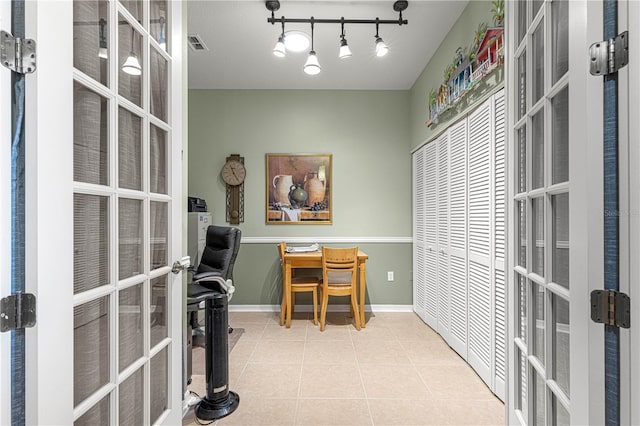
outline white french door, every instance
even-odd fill
[[[171,264],[182,257],[182,183],[182,71],[182,4],[170,1],[95,1],[26,2],[26,37],[37,40],[37,72],[27,78],[26,121],[27,212],[26,219],[27,289],[38,297],[37,326],[27,332],[27,424],[179,424],[182,414],[182,274],[171,274]]]

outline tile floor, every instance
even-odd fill
[[[278,313],[230,313],[230,325],[245,329],[230,355],[230,389],[240,394],[240,405],[236,412],[214,423],[217,425],[504,425],[504,405],[490,391],[470,367],[434,332],[413,313],[378,313],[368,315],[366,328],[357,331],[346,313],[329,313],[325,333],[313,325],[311,313],[296,313],[290,329],[279,326]],[[190,388],[202,395],[204,391],[203,376],[195,376]],[[192,408],[183,420],[183,425],[196,425]]]

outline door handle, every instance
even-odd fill
[[[180,260],[173,263],[171,271],[172,273],[177,274],[189,268],[190,264],[190,256],[185,256]]]

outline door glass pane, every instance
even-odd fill
[[[545,342],[544,338],[545,332],[545,322],[544,300],[545,292],[543,287],[531,281],[532,299],[532,304],[531,306],[533,318],[533,326],[532,345],[533,353],[541,362],[544,366],[545,360]]]
[[[569,426],[571,425],[570,421],[570,417],[569,413],[559,401],[555,395],[553,395],[552,399],[553,417],[554,415],[553,422],[553,426]]]
[[[551,40],[552,46],[552,84],[555,84],[568,70],[568,12],[569,0],[555,0],[551,2],[552,36]]]
[[[526,70],[526,50],[517,60],[517,70],[518,79],[516,87],[517,93],[517,103],[518,119],[522,118],[526,112],[527,107],[526,100],[526,86],[527,84],[526,79],[527,75]]]
[[[151,86],[150,95],[150,113],[167,123],[167,105],[168,75],[168,65],[167,61],[155,48],[151,48],[150,63],[150,69],[151,73],[150,82]]]
[[[519,274],[516,274],[516,281],[517,291],[516,295],[517,299],[516,301],[517,311],[517,318],[516,335],[521,338],[523,342],[527,343],[527,325],[526,292],[526,278]]]
[[[142,19],[142,0],[120,0],[120,2],[139,23]]]
[[[517,130],[517,149],[516,156],[517,154],[516,166],[517,168],[516,173],[517,185],[516,183],[517,192],[521,193],[526,191],[526,160],[526,125]]]
[[[121,15],[119,15],[122,24],[118,26],[118,34],[119,38],[118,51],[118,91],[120,95],[137,105],[142,107],[142,80],[141,76],[143,69],[142,38],[140,34],[133,29],[133,27],[126,23]]]
[[[167,132],[151,124],[150,129],[150,157],[149,161],[150,179],[150,193],[168,194],[167,187],[168,164],[167,149],[167,143],[168,137]]]
[[[152,348],[168,336],[167,327],[168,318],[167,287],[167,283],[168,277],[165,275],[151,280],[151,297],[150,320],[150,325],[151,329],[150,334],[150,344]]]
[[[569,318],[570,310],[569,303],[564,299],[554,294],[553,299],[553,355],[554,359],[553,366],[553,377],[566,396],[570,396],[569,391],[570,365],[570,341]]]
[[[535,17],[540,9],[544,2],[544,0],[533,0],[533,8],[532,19],[535,18]]]
[[[544,184],[544,109],[542,109],[532,117],[532,160],[531,158],[532,165],[531,167],[532,189],[541,188]]]
[[[107,395],[74,422],[73,426],[108,426],[110,423],[110,395]]]
[[[543,378],[539,375],[532,366],[532,377],[536,377],[532,384],[533,388],[534,401],[533,414],[534,418],[532,423],[535,425],[545,426],[545,382]]]
[[[144,424],[143,408],[144,394],[143,369],[140,368],[119,385],[119,425],[126,425],[135,426]]]
[[[534,104],[541,98],[544,93],[544,20],[542,20],[534,32],[532,39],[532,87],[532,104]]]
[[[150,413],[151,423],[154,423],[158,418],[168,407],[168,394],[167,390],[168,386],[168,367],[167,363],[168,359],[167,354],[167,346],[152,358],[150,365],[151,397],[150,408]]]
[[[570,281],[569,279],[570,263],[569,232],[569,193],[562,194],[551,196],[552,210],[552,217],[553,221],[552,228],[552,281],[568,289]]]
[[[525,201],[516,201],[516,234],[516,241],[520,243],[516,246],[517,254],[517,259],[516,257],[517,264],[523,267],[526,267],[526,248],[527,244],[526,221],[526,206]]]
[[[119,108],[118,155],[118,183],[120,188],[142,190],[142,118],[121,107]]]
[[[74,194],[74,295],[100,286],[109,284],[110,280],[109,270],[110,266],[109,221],[109,197],[83,194]]]
[[[142,261],[143,253],[143,247],[142,243],[143,231],[142,200],[138,200],[121,198],[119,202],[119,280],[143,273],[143,265]]]
[[[552,100],[552,183],[564,182],[569,180],[569,146],[568,142],[569,136],[569,115],[568,92],[568,87],[557,94]]]
[[[149,4],[150,10],[150,28],[149,30],[151,35],[160,45],[163,50],[167,51],[168,42],[167,25],[167,0],[151,0]]]
[[[73,349],[74,371],[74,407],[93,393],[109,382],[109,346],[110,333],[109,296],[104,297],[85,303],[74,308],[74,345]]]
[[[168,204],[163,202],[150,202],[150,244],[151,262],[150,269],[156,269],[168,264],[167,254],[168,242],[167,229],[168,231]]]
[[[514,2],[509,6],[515,5],[517,12],[517,46],[521,43],[523,39],[527,29],[527,17],[526,12],[527,6],[527,2],[523,1],[517,1],[519,2]]]
[[[142,285],[135,285],[119,292],[119,372],[121,372],[132,364],[136,360],[143,356],[143,331],[142,312],[143,306]]]
[[[544,249],[545,245],[544,236],[544,198],[536,198],[532,200],[532,220],[533,224],[531,244],[532,244],[532,271],[540,276],[544,276],[544,255],[545,251]]]
[[[528,408],[527,399],[527,368],[528,364],[526,354],[521,351],[519,347],[516,347],[517,356],[516,357],[517,362],[515,379],[518,384],[516,387],[517,396],[516,401],[516,409],[521,410],[525,419],[527,418],[527,406]]]
[[[108,42],[109,38],[108,25],[108,1],[85,0],[85,1],[73,1],[73,63],[76,68],[103,85],[108,85]]]
[[[108,168],[109,154],[108,127],[108,102],[106,98],[74,81],[74,181],[105,185],[109,185],[109,172]]]

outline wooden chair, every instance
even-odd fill
[[[350,296],[351,310],[355,319],[355,325],[357,330],[361,329],[357,292],[357,261],[358,247],[346,248],[331,248],[323,247],[322,250],[323,279],[321,289],[322,298],[321,311],[320,330],[324,331],[325,326],[328,301],[329,296]]]
[[[295,294],[301,292],[312,292],[314,319],[314,325],[318,325],[318,315],[317,311],[318,299],[317,292],[320,281],[319,281],[318,277],[310,276],[297,276],[291,278],[291,315],[293,314],[295,302]],[[284,256],[286,248],[286,242],[278,244],[282,268],[282,299],[280,317],[280,323],[281,327],[285,323],[286,307],[285,269]]]

